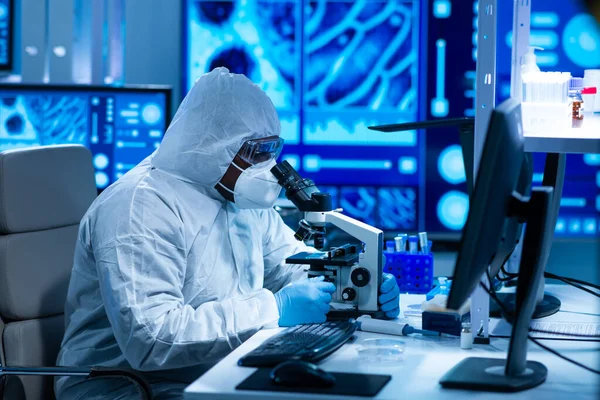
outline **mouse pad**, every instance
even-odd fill
[[[330,388],[300,387],[293,387],[277,385],[270,380],[270,368],[260,368],[236,387],[236,390],[248,390],[278,392],[287,392],[304,393],[355,396],[368,397],[374,397],[391,379],[391,375],[378,375],[347,373],[342,373],[330,372],[336,377],[336,382],[334,386]]]

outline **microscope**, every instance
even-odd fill
[[[379,311],[378,299],[379,289],[382,282],[383,258],[383,231],[342,214],[340,209],[333,210],[331,195],[320,192],[312,180],[302,178],[286,160],[271,169],[278,182],[285,190],[285,195],[304,215],[295,234],[296,239],[300,241],[314,240],[314,247],[321,251],[300,253],[286,259],[286,263],[308,265],[308,277],[324,276],[324,280],[333,283],[337,289],[332,296],[332,309],[328,315],[328,319],[345,319],[367,314],[375,318],[383,318],[383,312]],[[349,244],[325,250],[325,236],[327,223],[339,228],[362,243],[362,246]]]

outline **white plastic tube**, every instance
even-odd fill
[[[357,321],[359,322],[361,331],[365,331],[391,335],[402,336],[403,327],[407,324],[392,320],[384,320],[374,319],[367,315],[365,315],[358,318]]]

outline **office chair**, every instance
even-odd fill
[[[90,378],[115,375],[135,381],[143,397],[151,399],[150,387],[137,372],[91,367],[84,368],[54,367],[64,332],[64,306],[71,272],[79,222],[96,196],[95,178],[90,151],[83,146],[64,145],[11,150],[0,153],[0,399],[13,400],[54,399],[53,376],[84,376]]]

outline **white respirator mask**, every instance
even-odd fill
[[[233,194],[235,204],[241,209],[268,209],[273,207],[282,189],[274,175],[271,173],[271,169],[276,165],[276,160],[260,164],[251,166],[245,170],[234,163],[231,163],[242,172],[238,178],[233,191],[227,188],[220,183],[218,184],[225,190]]]

